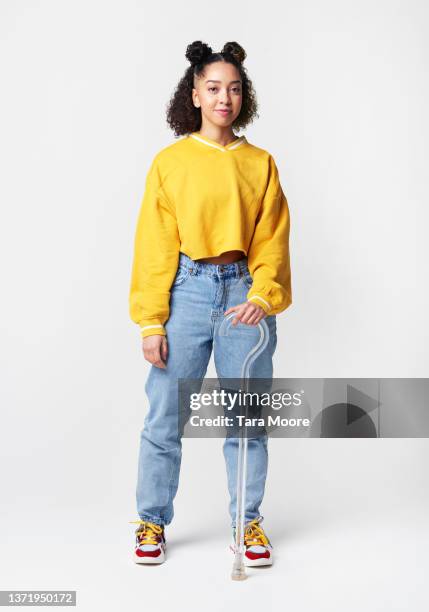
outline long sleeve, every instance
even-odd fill
[[[142,337],[158,334],[166,335],[164,324],[170,316],[170,289],[176,274],[179,260],[180,242],[175,214],[163,191],[160,170],[155,156],[146,179],[145,191],[138,217],[134,243],[134,252],[129,299],[129,312],[132,320],[140,325]]]
[[[283,192],[274,158],[270,154],[269,163],[269,172],[267,186],[256,221],[255,228],[248,254],[248,267],[253,279],[253,284],[247,295],[247,299],[253,301],[264,309],[267,314],[271,315],[280,313],[292,303],[292,294],[289,243],[290,223],[289,209],[286,197]]]

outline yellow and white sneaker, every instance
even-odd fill
[[[272,552],[273,548],[269,540],[260,524],[264,518],[258,517],[245,524],[244,542],[245,550],[243,558],[244,565],[249,567],[258,566],[272,565],[273,561],[273,557]],[[232,543],[230,546],[231,551],[235,554],[235,528],[233,528]]]
[[[164,562],[166,557],[166,543],[164,526],[149,522],[149,521],[140,520],[138,521],[130,521],[130,523],[136,523],[140,526],[135,530],[136,536],[135,549],[133,554],[134,562],[144,564],[160,564]]]

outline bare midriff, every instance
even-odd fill
[[[234,250],[232,251],[227,251],[218,256],[214,257],[204,258],[198,259],[195,261],[206,263],[210,263],[218,265],[219,264],[224,264],[233,263],[245,257],[244,251]]]

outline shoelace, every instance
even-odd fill
[[[158,543],[156,536],[162,534],[163,528],[156,524],[150,522],[148,521],[141,520],[137,521],[129,521],[132,523],[142,525],[142,528],[136,531],[136,535],[139,537],[140,545],[144,541],[145,544],[150,544],[157,545]]]
[[[259,545],[265,546],[270,543],[262,528],[258,523],[258,519],[255,519],[247,525],[245,529],[244,540],[246,546],[250,546]]]

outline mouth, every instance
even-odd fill
[[[217,112],[223,116],[225,116],[231,113],[231,111],[229,110],[215,109],[215,112]]]

